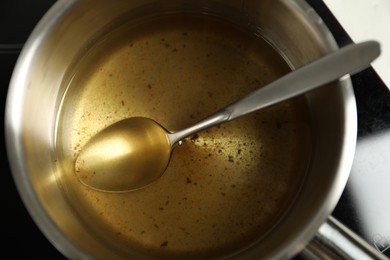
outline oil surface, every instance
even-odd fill
[[[183,129],[241,97],[287,73],[289,68],[284,61],[267,42],[228,23],[212,17],[196,15],[169,15],[148,20],[135,26],[131,24],[125,25],[107,35],[89,51],[77,64],[61,107],[57,141],[57,148],[63,168],[59,179],[75,211],[97,237],[122,254],[134,249],[161,258],[188,258],[213,257],[232,253],[259,239],[274,225],[291,202],[304,177],[304,169],[307,162],[306,150],[309,131],[304,104],[299,98],[251,114],[192,136],[174,150],[168,169],[159,180],[143,189],[127,193],[105,193],[88,188],[78,181],[74,172],[74,162],[80,150],[89,139],[103,128],[124,118],[138,116],[151,118],[172,131]]]

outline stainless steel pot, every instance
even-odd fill
[[[8,156],[18,190],[29,212],[41,230],[57,249],[67,257],[74,259],[103,258],[113,259],[123,257],[94,236],[71,209],[69,202],[64,196],[56,180],[56,160],[54,127],[56,123],[58,103],[64,91],[62,84],[67,71],[79,54],[102,30],[131,11],[135,15],[146,6],[152,6],[157,11],[194,8],[200,11],[221,14],[244,22],[254,28],[265,37],[281,52],[292,67],[298,67],[326,53],[338,48],[332,36],[318,15],[303,0],[287,1],[273,1],[269,0],[257,1],[160,1],[146,0],[142,1],[122,0],[111,1],[101,0],[59,0],[42,19],[31,35],[23,49],[14,71],[10,85],[6,108],[6,139]],[[313,160],[304,185],[293,206],[286,216],[261,243],[256,243],[233,257],[248,259],[260,258],[281,259],[291,258],[306,247],[307,254],[314,256],[313,250],[314,246],[305,247],[318,232],[333,223],[329,216],[341,195],[349,175],[354,153],[357,131],[357,121],[355,101],[350,79],[345,77],[333,86],[304,95],[309,104],[312,127],[314,134]],[[135,252],[127,258],[147,257]]]

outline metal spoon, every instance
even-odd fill
[[[380,46],[378,42],[371,41],[349,45],[291,72],[268,85],[257,90],[243,98],[229,105],[192,126],[177,132],[169,132],[156,122],[147,118],[135,117],[122,120],[107,127],[90,139],[80,152],[75,164],[76,175],[82,183],[98,190],[114,192],[121,192],[135,190],[150,184],[163,174],[169,163],[172,150],[183,139],[203,130],[234,119],[309,91],[335,80],[347,74],[353,74],[368,67],[373,60],[380,55]]]

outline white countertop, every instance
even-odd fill
[[[328,7],[355,43],[367,40],[377,40],[381,45],[381,54],[372,64],[372,66],[390,90],[390,0],[323,0]]]

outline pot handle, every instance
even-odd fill
[[[371,245],[343,224],[333,217],[329,216],[325,223],[321,225],[316,235],[309,243],[299,255],[301,257],[305,259],[377,259],[381,259],[385,260],[390,259],[377,250]]]

